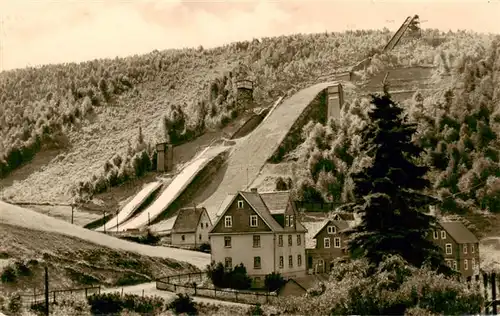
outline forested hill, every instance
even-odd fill
[[[290,93],[315,81],[318,76],[328,73],[344,71],[365,57],[375,55],[373,64],[379,68],[394,66],[440,63],[440,55],[451,61],[464,54],[480,58],[492,37],[465,32],[443,33],[436,30],[423,31],[421,39],[407,40],[390,53],[380,54],[380,49],[392,35],[388,30],[285,36],[230,44],[222,47],[206,50],[201,47],[194,49],[155,51],[146,55],[69,64],[53,65],[9,71],[0,73],[0,176],[5,198],[20,200],[67,201],[84,186],[92,191],[99,185],[141,176],[141,164],[152,157],[152,144],[155,139],[166,137],[178,142],[186,142],[207,131],[219,129],[241,113],[235,102],[235,82],[239,77],[251,78],[255,83],[254,96],[258,105],[268,105],[286,92]],[[43,163],[33,164],[40,156]]]
[[[432,194],[444,202],[439,208],[443,214],[456,214],[469,215],[500,213],[500,36],[481,45],[460,47],[455,46],[436,55],[436,84],[439,89],[437,94],[424,98],[420,92],[416,92],[413,98],[404,103],[409,120],[418,124],[418,132],[415,141],[424,147],[426,151],[420,162],[431,167],[431,171],[428,176],[433,183]],[[368,100],[356,100],[344,107],[340,120],[333,121],[326,125],[311,123],[304,128],[304,141],[294,152],[289,155],[289,159],[297,161],[296,190],[299,199],[336,202],[343,203],[352,201],[352,184],[349,174],[369,162],[359,149],[360,132],[366,126],[367,118]]]

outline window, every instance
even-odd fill
[[[301,245],[301,235],[297,235],[297,245]]]
[[[199,240],[203,239],[202,238],[202,235],[200,233],[199,235]]]
[[[225,227],[232,227],[232,216],[225,216]]]
[[[284,268],[284,257],[282,256],[280,256],[279,261],[279,268]]]
[[[254,235],[253,238],[253,248],[260,248],[261,246],[260,239],[260,235]]]
[[[200,228],[203,229],[203,223],[200,223]]]
[[[231,246],[231,237],[229,236],[225,236],[224,239],[224,245],[226,248],[230,248]]]
[[[254,269],[261,269],[261,257],[259,256],[255,257],[254,258]]]
[[[289,263],[289,268],[292,268],[293,266],[293,256],[291,255],[290,254],[288,259]]]
[[[452,260],[446,260],[446,263],[451,269],[452,265]]]
[[[335,226],[329,226],[327,227],[328,233],[329,234],[334,234],[336,233]]]
[[[297,258],[297,266],[299,266],[299,268],[302,264],[302,259],[301,255],[298,255]]]
[[[341,248],[341,239],[339,237],[335,237],[334,240],[334,247],[337,248]]]
[[[290,221],[289,219],[290,225],[288,226],[293,227],[294,227],[294,216],[292,215],[290,215]]]
[[[475,258],[472,258],[471,261],[471,266],[472,270],[475,270],[476,266]]]
[[[226,270],[231,270],[232,268],[232,258],[230,257],[226,257],[225,260],[225,266]]]
[[[452,245],[451,243],[447,243],[445,246],[446,252],[446,254],[452,254]]]
[[[330,248],[330,238],[324,238],[324,248]]]
[[[244,203],[243,200],[239,200],[237,203],[239,209],[242,209],[244,207]]]
[[[441,239],[446,239],[446,231],[442,230],[441,231]]]
[[[453,260],[453,269],[456,270],[457,270],[457,261],[455,260]]]
[[[205,228],[208,228],[209,226],[209,224],[207,223],[205,223]]]
[[[292,246],[293,245],[292,236],[293,235],[288,235],[288,246]]]
[[[288,227],[290,222],[289,220],[290,220],[289,216],[287,215],[285,215],[285,227]]]
[[[279,235],[278,239],[278,243],[279,247],[283,247],[283,235]]]
[[[468,249],[467,248],[467,244],[463,245],[463,253],[466,254],[467,254]]]
[[[439,238],[438,231],[434,230],[433,231],[433,237],[434,239],[438,239]]]
[[[181,237],[182,241],[185,241],[185,235],[182,235]]]
[[[464,270],[468,270],[468,261],[466,258],[464,261]]]
[[[253,227],[257,227],[258,225],[258,220],[257,215],[251,215],[250,218],[250,226]]]
[[[473,243],[471,246],[471,253],[475,253],[475,246]]]

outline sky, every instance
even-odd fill
[[[380,29],[385,27],[395,31],[408,15],[419,14],[423,28],[437,28],[444,31],[461,29],[500,34],[500,0],[419,0],[368,1],[364,0],[322,0],[240,1],[129,0],[0,0],[0,70],[5,70],[50,63],[73,62],[95,59],[146,53],[156,49],[163,49],[201,46],[208,48],[235,41],[297,33],[314,33],[328,31],[342,31],[348,29]]]

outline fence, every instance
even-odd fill
[[[202,287],[198,286],[196,282],[202,282],[209,279],[206,272],[199,272],[193,273],[169,276],[156,280],[156,289],[179,293],[185,293],[194,296],[204,297],[249,304],[264,304],[270,302],[270,299],[276,297],[276,294],[267,292],[257,292],[233,290]]]
[[[485,299],[483,314],[491,314],[496,315],[498,311],[498,306],[500,306],[500,300],[497,299],[497,290],[500,290],[498,286],[500,283],[500,276],[495,273],[490,273],[482,272],[481,275],[476,275],[473,277],[467,277],[466,279],[469,289],[473,286],[479,288]]]
[[[53,304],[65,298],[68,294],[70,295],[74,294],[84,296],[86,299],[89,295],[96,294],[101,294],[101,286],[92,286],[94,287],[76,288],[69,289],[55,290],[49,291],[49,303]],[[26,306],[30,306],[41,303],[45,303],[45,292],[43,291],[37,292],[35,288],[33,294],[23,294],[19,296],[21,296],[22,304]]]

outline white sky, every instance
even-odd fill
[[[437,28],[444,30],[468,29],[480,32],[500,33],[500,0],[471,0],[467,1],[453,0],[395,0],[391,1],[341,0],[224,1],[136,0],[0,0],[0,41],[1,45],[0,70],[4,70],[40,64],[76,61],[144,53],[157,49],[203,46],[207,48],[234,41],[293,33],[310,33],[351,29],[388,28],[395,31],[408,15],[419,14],[425,28]]]

